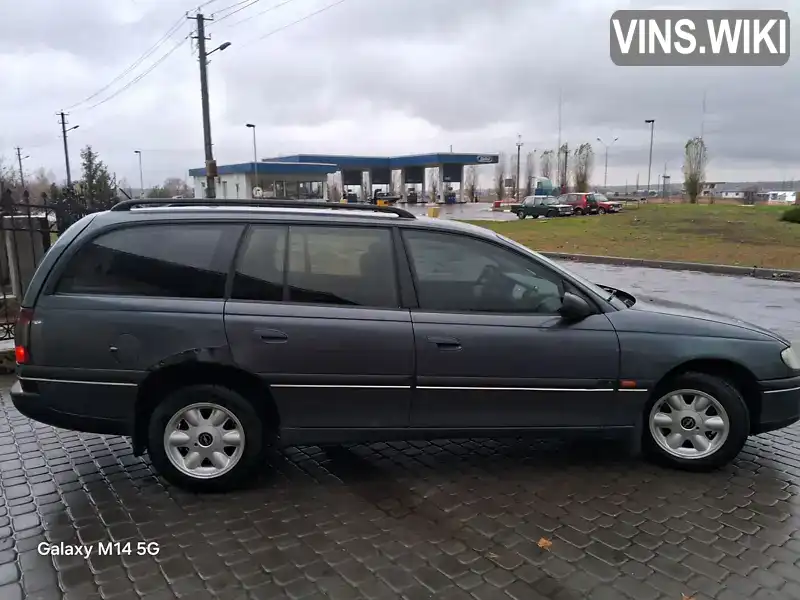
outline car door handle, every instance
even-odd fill
[[[439,349],[444,350],[457,350],[461,349],[461,344],[459,340],[455,338],[451,337],[438,337],[432,336],[427,338],[428,341],[436,345]]]
[[[255,331],[256,335],[258,335],[263,342],[268,343],[280,343],[288,341],[288,335],[284,332],[279,330],[273,329],[260,329]]]

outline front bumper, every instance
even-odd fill
[[[761,412],[757,421],[752,423],[752,433],[757,434],[776,430],[790,425],[800,420],[800,375],[789,378],[760,381],[759,385],[761,392]]]

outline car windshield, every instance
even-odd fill
[[[601,194],[594,194],[594,199],[599,202],[606,202],[609,200],[608,199],[605,195]]]
[[[574,272],[566,269],[554,261],[531,249],[499,233],[494,234],[500,239],[526,254],[533,257],[546,264],[554,270],[571,279],[577,281],[599,297],[604,299],[617,309],[627,309],[627,305],[604,289]]]

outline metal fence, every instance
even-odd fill
[[[53,190],[50,195],[44,193],[39,199],[32,199],[27,192],[17,193],[6,187],[0,193],[0,300],[2,304],[0,311],[0,341],[14,339],[14,326],[20,303],[36,269],[47,251],[65,229],[88,213],[105,208],[95,207],[93,211],[84,198],[69,191]]]

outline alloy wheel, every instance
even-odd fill
[[[165,452],[171,464],[180,472],[190,477],[198,479],[210,479],[222,476],[234,468],[243,455],[245,444],[244,428],[236,416],[225,407],[208,401],[187,406],[178,411],[170,420],[165,428],[163,440]]]
[[[703,391],[688,389],[681,389],[670,392],[659,399],[652,407],[649,417],[649,429],[653,438],[660,448],[673,457],[688,459],[700,459],[711,455],[718,451],[728,438],[731,428],[729,416],[720,402],[713,396]]]

